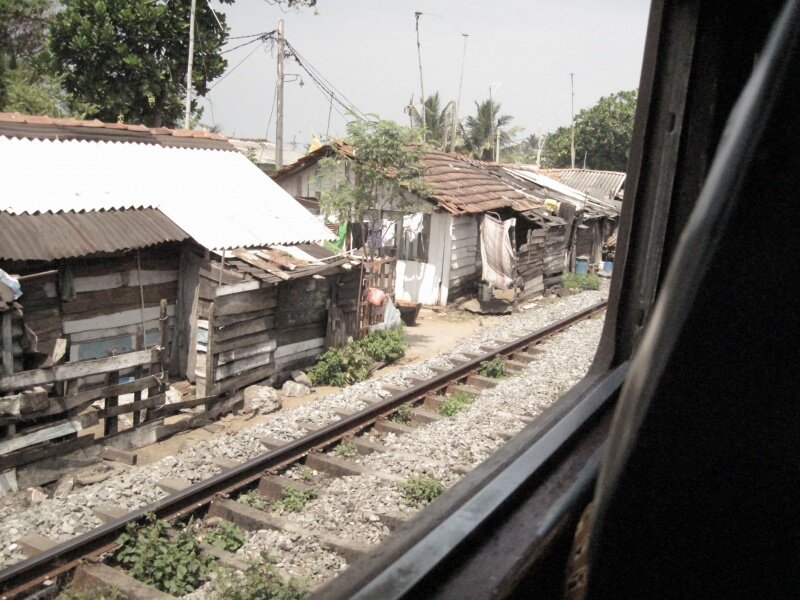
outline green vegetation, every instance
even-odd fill
[[[317,497],[316,491],[314,489],[304,492],[299,491],[289,488],[285,488],[282,493],[282,499],[271,501],[259,494],[257,490],[251,490],[239,496],[238,501],[241,503],[259,510],[270,511],[276,515],[282,515],[288,513],[300,511],[305,505],[309,501]]]
[[[229,569],[219,569],[217,578],[216,590],[211,597],[215,599],[226,600],[306,600],[310,595],[303,583],[294,578],[284,581],[275,568],[274,561],[265,551],[259,559],[252,561],[244,574],[240,575]]]
[[[241,528],[230,522],[224,521],[208,531],[203,537],[203,541],[210,545],[217,547],[230,552],[234,552],[243,546],[245,542],[245,536]]]
[[[561,277],[561,285],[564,287],[573,291],[590,290],[597,290],[600,286],[600,280],[597,275],[589,274],[569,273]]]
[[[267,510],[270,505],[270,501],[260,494],[257,490],[253,489],[241,494],[238,498],[238,502],[239,502],[247,506],[261,510]]]
[[[626,171],[628,154],[632,136],[633,123],[637,99],[637,90],[619,92],[599,99],[595,105],[581,111],[575,115],[575,131],[576,167],[581,166],[585,163],[587,168],[620,171]],[[561,126],[545,138],[542,163],[547,168],[569,167],[571,163],[571,126]]]
[[[395,411],[388,416],[388,420],[397,423],[405,425],[410,425],[412,421],[412,412],[413,410],[411,406],[407,404],[404,404]]]
[[[334,452],[344,457],[353,457],[358,455],[358,449],[355,443],[351,440],[343,440],[334,448]]]
[[[393,362],[404,356],[407,345],[405,338],[405,329],[401,326],[390,329],[372,332],[364,336],[359,342],[367,354],[375,360],[386,363]]]
[[[304,492],[288,488],[284,488],[281,500],[272,501],[271,508],[273,513],[279,516],[288,513],[300,511],[309,501],[317,497],[315,490],[309,490]]]
[[[493,378],[501,378],[507,375],[504,363],[500,357],[496,357],[487,361],[482,361],[478,372],[481,376]]]
[[[403,327],[369,333],[363,339],[356,341],[350,338],[345,346],[328,349],[308,371],[308,376],[314,384],[332,385],[340,387],[353,384],[366,379],[374,361],[387,362],[395,361],[404,355],[406,347],[405,336]]]
[[[338,221],[359,222],[369,220],[373,231],[382,225],[381,213],[385,210],[404,210],[413,204],[413,200],[407,192],[422,192],[424,188],[420,160],[423,150],[421,143],[421,130],[414,130],[391,121],[376,118],[368,120],[353,119],[347,125],[346,145],[332,144],[334,154],[320,160],[320,178],[324,183],[320,201],[323,213],[327,216],[334,215]],[[374,257],[383,245],[371,235],[366,249],[369,258]]]
[[[427,504],[432,501],[444,491],[444,485],[437,479],[426,476],[419,476],[417,477],[411,477],[400,486],[400,490],[407,505],[414,507],[419,507]]]
[[[298,469],[298,473],[304,481],[309,482],[313,479],[313,472],[310,468],[303,466]]]
[[[443,416],[449,417],[465,410],[471,405],[474,400],[474,396],[463,392],[458,392],[449,396],[445,402],[440,406],[439,411]]]
[[[111,586],[93,587],[88,590],[78,590],[67,588],[57,597],[57,600],[126,600],[127,596],[122,591],[115,587]]]
[[[152,515],[148,515],[145,525],[138,527],[134,524],[128,525],[125,532],[118,537],[116,543],[120,546],[113,558],[128,570],[131,576],[166,593],[174,595],[182,595],[193,591],[203,583],[213,559],[200,551],[200,543],[189,530],[190,526],[181,529],[173,539],[168,538],[169,523],[157,519]]]

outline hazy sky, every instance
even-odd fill
[[[525,128],[523,135],[551,130],[570,121],[570,73],[574,72],[575,112],[594,104],[601,96],[638,86],[649,4],[644,0],[329,0],[319,0],[315,9],[283,10],[263,0],[239,0],[232,6],[223,6],[233,37],[273,30],[283,17],[287,41],[361,111],[408,124],[408,115],[403,111],[412,94],[418,103],[420,88],[414,13],[420,10],[420,35],[425,95],[438,91],[443,105],[457,98],[464,34],[468,34],[459,116],[475,113],[475,101],[488,99],[490,86],[504,113],[514,116],[514,124]],[[264,137],[273,102],[276,78],[275,53],[255,44],[227,53],[229,72],[200,104],[206,107],[203,122],[220,124],[227,135]],[[298,80],[286,82],[284,136],[288,147],[294,138],[302,151],[314,133],[325,135],[330,103],[297,64],[287,60],[285,73],[300,73],[305,85],[301,87]],[[330,121],[330,135],[343,135],[346,121],[334,108]],[[267,138],[274,141],[276,117],[273,113]],[[242,42],[233,39],[228,49]]]

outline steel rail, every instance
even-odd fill
[[[129,524],[142,520],[149,513],[160,519],[172,519],[195,511],[212,502],[216,496],[232,492],[257,480],[267,471],[295,462],[315,449],[328,446],[344,437],[367,427],[383,416],[392,412],[402,405],[445,387],[451,382],[465,377],[479,368],[481,362],[499,356],[506,356],[551,336],[605,309],[606,305],[604,301],[457,365],[452,369],[434,376],[422,383],[412,386],[360,411],[282,446],[192,485],[185,489],[133,511],[122,517],[59,544],[39,554],[14,564],[0,572],[0,598],[13,598],[75,567],[81,560],[113,549],[117,538]]]

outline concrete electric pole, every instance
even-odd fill
[[[192,76],[193,64],[194,42],[195,15],[196,11],[196,0],[192,0],[190,10],[189,35],[189,45],[186,84],[185,112],[184,119],[184,128],[189,130],[190,126],[191,103],[192,97]]]
[[[419,32],[419,17],[423,14],[420,12],[415,12],[416,26],[416,33],[418,52],[418,56],[420,76],[421,99],[422,105],[422,112],[421,117],[423,132],[423,141],[425,140],[426,134],[426,108],[423,84],[423,74],[421,58],[421,50]]]
[[[574,73],[570,73],[571,81],[571,168],[575,169],[575,135],[574,112]]]
[[[278,23],[277,54],[277,72],[276,105],[276,138],[275,161],[276,169],[282,168],[283,164],[283,102],[284,80],[284,24],[282,18]]]

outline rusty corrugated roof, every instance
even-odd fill
[[[30,214],[14,214],[0,210],[0,260],[40,260],[47,261],[141,248],[165,242],[184,240],[190,237],[157,209],[146,209]]]
[[[98,120],[81,120],[69,118],[53,118],[46,116],[39,116],[0,112],[0,135],[10,138],[66,141],[67,140],[122,142],[158,145],[168,147],[179,147],[237,151],[228,141],[226,136],[201,130],[158,128],[149,128],[145,126],[120,123],[104,123]]]

